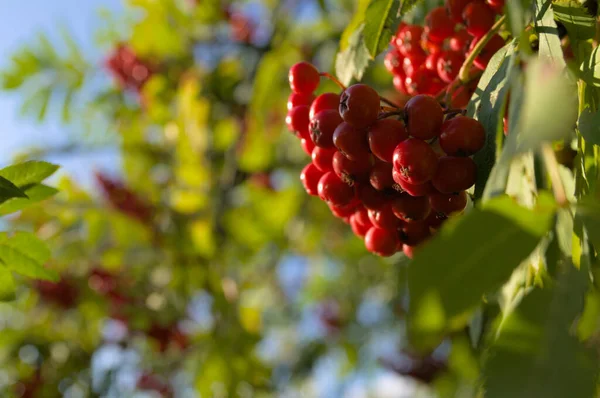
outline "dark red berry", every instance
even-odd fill
[[[425,221],[429,227],[435,230],[439,229],[441,226],[448,218],[445,214],[434,211],[432,211],[429,215]]]
[[[302,138],[301,141],[301,145],[304,151],[308,156],[312,156],[312,151],[314,150],[315,146],[311,138]]]
[[[310,107],[315,97],[312,93],[310,94],[301,94],[292,92],[288,98],[287,109],[290,110],[298,106],[308,106]]]
[[[380,99],[378,94],[374,89],[367,85],[363,84],[356,84],[347,88],[341,95],[339,107],[339,113],[345,122],[349,123],[358,128],[365,128],[375,122],[378,116],[380,109]]]
[[[373,225],[379,228],[390,230],[395,230],[401,227],[403,223],[400,219],[395,216],[393,211],[391,205],[390,201],[388,201],[378,208],[374,210],[368,210],[369,219]]]
[[[366,225],[359,220],[359,215],[358,217],[356,213],[354,215],[350,216],[350,225],[355,235],[359,237],[364,237],[368,231],[370,229],[373,227],[368,217]]]
[[[340,94],[328,92],[320,95],[316,97],[310,106],[309,118],[312,119],[318,113],[325,110],[338,110],[339,106],[340,98]]]
[[[419,184],[417,185],[408,183],[401,178],[401,174],[397,171],[393,169],[392,176],[398,187],[395,189],[401,192],[404,192],[412,196],[418,197],[419,196],[424,196],[428,194],[434,190],[434,189],[430,181],[424,184]]]
[[[329,205],[329,207],[332,212],[332,214],[338,218],[343,219],[348,218],[354,214],[356,210],[357,206],[357,202],[353,201],[347,205],[343,206],[337,206]]]
[[[439,158],[437,171],[432,179],[432,184],[439,192],[446,193],[451,193],[466,190],[472,186],[476,180],[476,166],[473,160],[467,157],[456,157],[447,156]]]
[[[395,216],[404,221],[417,221],[426,219],[431,210],[429,199],[425,196],[416,197],[406,194],[402,194],[392,200],[391,205]]]
[[[382,191],[393,188],[395,183],[392,176],[392,172],[393,168],[391,163],[384,162],[377,160],[371,170],[370,175],[370,182],[373,187],[378,190]]]
[[[499,51],[503,47],[505,43],[501,36],[497,35],[494,35],[474,60],[474,65],[481,70],[485,70],[489,62],[495,53]],[[476,45],[478,41],[476,38],[470,45],[470,51],[472,51]]]
[[[308,106],[297,106],[288,112],[286,119],[286,124],[289,130],[293,132],[297,136],[303,138],[308,138],[309,124],[309,110]]]
[[[303,184],[306,191],[309,195],[318,196],[318,187],[319,181],[324,173],[317,169],[314,164],[310,163],[306,166],[305,166],[300,175],[300,178]]]
[[[418,72],[422,65],[426,63],[427,56],[424,51],[423,53],[415,53],[405,57],[403,61],[403,69],[405,76],[414,77]]]
[[[405,115],[407,122],[407,131],[410,136],[424,140],[432,139],[440,134],[440,129],[442,125],[444,116],[442,107],[435,98],[429,95],[417,95],[409,100],[404,107]]]
[[[469,117],[459,116],[446,121],[442,126],[442,132],[440,136],[439,142],[442,149],[445,153],[451,156],[470,156],[482,149],[485,143],[486,135],[483,125],[478,121]]]
[[[427,72],[426,76],[429,80],[427,85],[425,87],[423,94],[427,94],[436,97],[446,88],[447,84],[441,80],[436,72],[426,71]]]
[[[464,61],[464,57],[463,53],[455,51],[445,51],[441,56],[438,61],[437,66],[437,71],[439,76],[443,81],[447,83],[451,83],[457,77],[460,70]]]
[[[318,194],[320,198],[332,206],[338,206],[342,207],[352,202],[355,197],[355,193],[353,188],[344,182],[333,172],[326,172],[320,179],[318,183]]]
[[[316,114],[313,119],[311,119],[309,128],[310,132],[310,137],[317,147],[331,148],[334,146],[333,141],[333,134],[338,125],[342,123],[342,119],[341,118],[336,110],[328,109],[329,110],[324,110]]]
[[[474,0],[446,0],[446,5],[449,11],[450,16],[455,22],[459,23],[463,23],[463,13],[466,6]]]
[[[400,247],[400,243],[395,232],[374,227],[369,229],[365,236],[365,245],[368,251],[384,257],[390,256],[396,253]]]
[[[370,183],[366,183],[357,185],[357,193],[358,199],[363,203],[364,207],[370,210],[377,209],[382,206],[387,202],[387,197],[383,192],[379,191],[372,187]]]
[[[416,185],[423,184],[431,180],[436,173],[438,158],[436,154],[430,146],[424,141],[415,138],[411,138],[402,142],[396,147],[393,157],[393,163],[394,169],[400,173],[400,178],[409,183]]]
[[[407,222],[402,225],[399,232],[400,236],[400,240],[405,244],[411,246],[415,246],[421,243],[427,239],[431,234],[427,221],[414,221],[412,222]]]
[[[401,54],[405,56],[422,51],[422,49],[420,46],[421,37],[424,31],[422,27],[417,25],[405,25],[397,34],[395,43]]]
[[[454,23],[444,7],[436,7],[429,11],[425,19],[425,32],[431,41],[439,43],[443,42],[447,38],[454,32]]]
[[[368,181],[370,172],[372,165],[372,160],[370,156],[356,161],[350,160],[341,153],[336,151],[333,157],[332,165],[335,174],[347,184],[352,185],[357,182],[361,182]]]
[[[327,148],[315,147],[313,150],[311,155],[312,159],[312,163],[320,170],[324,172],[333,171],[333,165],[332,163],[334,154],[336,152],[334,148]]]
[[[384,65],[388,71],[392,74],[396,74],[403,73],[403,62],[404,56],[399,52],[397,48],[394,47],[387,53],[384,59]]]
[[[478,0],[470,3],[465,7],[462,16],[468,33],[477,38],[484,36],[490,29],[493,25],[495,20],[495,12],[486,4],[482,1]]]
[[[449,46],[452,51],[457,51],[461,52],[466,53],[467,50],[471,41],[472,37],[465,29],[460,29],[455,32],[452,36],[449,41]]]
[[[386,162],[392,162],[393,154],[395,147],[401,142],[408,139],[408,134],[404,125],[401,121],[389,118],[376,121],[373,125],[369,127],[368,134],[368,141],[371,152],[379,159]]]
[[[455,213],[460,212],[464,210],[467,204],[467,194],[465,191],[461,191],[457,193],[444,194],[439,192],[435,192],[429,195],[429,201],[432,209],[437,213],[448,215]]]
[[[335,146],[343,155],[352,160],[360,160],[364,158],[368,158],[370,154],[368,142],[367,133],[365,129],[359,129],[348,123],[342,122],[336,129],[333,136],[333,141]]]
[[[297,93],[311,94],[315,91],[319,84],[320,79],[319,72],[313,65],[307,62],[299,62],[290,68],[288,77],[290,86],[293,91]]]

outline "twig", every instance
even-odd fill
[[[542,144],[541,151],[543,160],[552,184],[553,193],[557,203],[561,207],[567,207],[569,204],[564,185],[560,176],[558,163],[553,150],[550,144],[546,142]]]
[[[404,118],[404,111],[402,110],[396,110],[392,111],[379,113],[378,120],[384,119],[388,117],[395,116],[402,116],[400,117]]]
[[[504,23],[506,19],[506,15],[503,15],[490,29],[477,43],[467,58],[464,62],[459,72],[458,76],[458,80],[464,84],[469,80],[469,73],[472,65],[475,59],[481,52],[494,35],[498,32]]]
[[[390,100],[380,95],[380,101],[385,103],[390,106],[396,109],[400,109],[400,106],[399,106]]]

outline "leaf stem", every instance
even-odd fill
[[[541,149],[541,154],[552,184],[553,193],[558,205],[563,208],[568,206],[569,204],[564,185],[560,176],[558,163],[552,147],[550,143],[547,142],[542,144]]]
[[[338,79],[334,76],[327,72],[321,72],[319,76],[324,77],[332,81],[336,84],[342,89],[340,90],[346,90],[346,86]]]
[[[481,52],[485,47],[490,40],[500,29],[506,20],[506,15],[503,15],[490,29],[485,35],[481,37],[463,64],[459,72],[458,76],[458,80],[463,83],[466,83],[469,79],[469,73],[473,63],[475,59]]]

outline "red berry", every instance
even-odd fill
[[[310,94],[315,91],[319,84],[320,78],[319,71],[311,64],[307,62],[299,62],[290,68],[288,76],[291,89],[297,93]]]
[[[432,179],[432,184],[439,192],[446,193],[450,193],[462,191],[471,187],[476,182],[476,166],[473,160],[467,157],[456,157],[447,156],[439,158],[437,171]]]
[[[463,13],[466,6],[474,0],[446,0],[446,5],[449,11],[450,16],[455,22],[459,23],[463,23]]]
[[[426,63],[427,55],[423,52],[419,53],[415,53],[405,57],[403,61],[403,70],[406,76],[414,77],[418,72],[422,65]]]
[[[467,32],[477,38],[484,36],[490,29],[493,25],[495,20],[495,15],[492,9],[482,1],[477,0],[470,3],[465,7],[462,15],[465,23]]]
[[[402,74],[401,75],[397,74],[393,76],[393,84],[396,90],[399,92],[403,94],[408,94],[405,82],[406,77]]]
[[[350,204],[343,206],[337,206],[329,205],[329,207],[333,215],[338,218],[343,219],[348,218],[354,214],[356,210],[357,206],[356,202],[352,201]]]
[[[389,231],[375,227],[373,227],[365,234],[365,245],[368,251],[386,257],[393,255],[400,248],[400,243],[395,232]]]
[[[462,53],[454,51],[445,51],[439,59],[437,65],[437,71],[439,76],[443,81],[447,83],[451,83],[457,77],[462,65],[464,61],[464,57]]]
[[[425,19],[425,32],[432,41],[439,43],[443,42],[447,38],[454,32],[454,23],[448,14],[447,10],[443,7],[437,7],[430,10]]]
[[[400,240],[405,244],[411,246],[415,246],[421,243],[427,239],[431,234],[428,223],[424,221],[405,222],[400,229]]]
[[[312,151],[314,150],[315,146],[311,138],[302,138],[301,141],[301,145],[303,149],[308,156],[312,156]]]
[[[286,119],[286,124],[289,130],[293,132],[297,136],[303,138],[308,138],[309,122],[309,110],[308,106],[297,106],[288,112]]]
[[[356,209],[354,215],[356,219],[357,223],[358,223],[363,226],[370,226],[371,222],[368,215],[368,209],[362,205],[359,205]]]
[[[396,217],[404,221],[417,221],[426,219],[431,210],[429,199],[425,196],[416,197],[406,194],[402,194],[395,198],[391,203],[392,209]]]
[[[395,75],[403,72],[403,60],[404,56],[400,54],[397,48],[392,48],[386,55],[384,60],[384,64],[386,68],[390,73]]]
[[[333,157],[332,165],[335,174],[347,184],[352,185],[356,182],[368,181],[370,171],[372,166],[372,160],[370,156],[366,158],[360,159],[357,161],[350,160],[341,153],[336,151]]]
[[[412,96],[420,94],[429,91],[430,83],[429,76],[425,67],[422,67],[415,75],[411,77],[409,76],[405,78],[404,83],[405,88],[407,93]]]
[[[390,230],[395,230],[401,227],[403,223],[400,219],[395,216],[391,206],[391,203],[388,201],[378,208],[373,210],[368,210],[369,219],[373,225],[379,228]]]
[[[378,116],[380,108],[380,99],[378,94],[374,89],[367,85],[363,84],[356,84],[347,88],[341,95],[339,107],[339,112],[344,121],[358,128],[364,128],[375,122]]]
[[[424,196],[428,194],[434,190],[434,189],[430,181],[424,184],[411,184],[405,181],[401,178],[401,174],[397,171],[393,169],[392,175],[394,180],[398,186],[396,189],[401,192],[404,192],[412,196],[418,197],[419,196]]]
[[[492,57],[497,52],[503,47],[505,43],[501,36],[497,35],[494,35],[481,51],[474,61],[474,65],[479,69],[484,70]],[[478,41],[476,38],[470,45],[470,51],[472,51],[476,45]]]
[[[486,135],[483,125],[478,121],[469,117],[459,116],[446,121],[442,126],[442,132],[440,136],[439,142],[442,149],[445,153],[451,156],[470,156],[482,149],[485,143]]]
[[[441,226],[448,218],[445,214],[436,212],[437,211],[432,211],[429,215],[425,221],[429,227],[435,230],[439,229]]]
[[[363,184],[359,184],[357,187],[357,194],[358,198],[367,209],[377,209],[382,206],[387,202],[387,197],[382,191],[378,191],[374,188],[368,183]]]
[[[338,125],[342,123],[342,119],[341,118],[336,110],[328,109],[329,110],[324,110],[316,114],[313,119],[311,119],[309,128],[310,132],[310,137],[317,147],[331,148],[334,146],[333,141],[333,134]]]
[[[436,42],[430,38],[426,33],[422,37],[421,42],[421,46],[425,49],[427,53],[433,54],[437,54],[443,50],[443,42]]]
[[[318,113],[325,110],[338,110],[340,99],[340,95],[338,94],[329,92],[320,95],[316,97],[310,106],[309,118],[312,119]]]
[[[439,59],[442,54],[441,52],[437,52],[435,53],[430,53],[427,57],[425,61],[425,68],[430,71],[437,73],[437,64]]]
[[[472,38],[470,34],[464,29],[460,29],[453,34],[449,41],[449,46],[451,50],[466,53],[467,50]]]
[[[423,94],[427,94],[436,97],[446,88],[447,84],[441,80],[436,72],[427,71],[427,79],[429,79],[428,83],[425,87]]]
[[[433,193],[429,195],[429,202],[433,210],[437,213],[445,215],[449,215],[455,213],[460,212],[464,210],[467,204],[467,194],[465,191],[461,191],[457,193],[444,194],[439,192]]]
[[[409,100],[404,107],[405,115],[407,122],[407,129],[410,136],[424,140],[432,139],[440,134],[440,129],[442,125],[444,116],[442,108],[434,97],[427,95],[417,95]]]
[[[318,196],[318,187],[319,181],[324,173],[317,169],[315,165],[310,163],[306,166],[305,166],[300,175],[300,178],[303,184],[306,191],[309,195]]]
[[[504,10],[505,0],[486,0],[486,2],[491,9],[497,14],[503,14]]]
[[[375,122],[368,130],[368,141],[371,152],[382,161],[388,162],[392,163],[393,154],[395,147],[401,142],[408,138],[408,134],[402,122],[391,118],[386,118]]]
[[[351,203],[355,197],[355,193],[353,188],[344,182],[333,172],[326,172],[320,179],[318,183],[318,194],[320,198],[332,206],[340,206],[342,207]]]
[[[334,148],[327,148],[315,147],[312,152],[312,162],[317,168],[323,172],[332,171],[333,167],[332,163],[334,154],[336,152]]]
[[[366,130],[357,128],[350,124],[343,121],[336,129],[333,136],[333,141],[336,148],[345,156],[351,160],[355,160],[357,161],[370,156],[367,134]]]
[[[403,252],[408,258],[413,259],[415,247],[404,244],[402,248]]]
[[[473,87],[472,83],[468,85],[460,85],[453,91],[451,95],[450,104],[449,104],[451,108],[466,108],[474,91],[476,87]]]
[[[376,189],[380,191],[391,189],[395,183],[392,176],[392,172],[393,168],[391,163],[384,162],[380,161],[376,161],[370,173],[370,182],[372,186]]]
[[[394,169],[400,173],[400,178],[409,183],[417,185],[425,183],[432,179],[436,173],[438,158],[432,148],[424,141],[415,138],[411,138],[400,143],[394,151],[393,160]]]
[[[354,215],[350,216],[350,219],[349,219],[352,230],[356,236],[360,237],[364,237],[368,231],[370,229],[373,227],[371,223],[367,217],[367,224],[363,224],[359,219],[359,218],[356,213]]]
[[[311,106],[311,104],[316,97],[312,94],[301,94],[292,92],[288,98],[287,109],[290,110],[295,107],[303,105],[306,106]]]
[[[422,51],[422,49],[420,46],[421,37],[423,33],[423,29],[421,26],[413,25],[407,25],[401,29],[396,36],[396,40],[395,43],[401,54],[405,55],[405,56]]]

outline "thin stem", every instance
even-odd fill
[[[569,205],[564,185],[560,176],[558,163],[552,147],[549,143],[542,143],[541,152],[545,166],[549,175],[552,185],[553,193],[558,205],[561,207],[565,207]]]
[[[400,107],[392,101],[382,96],[380,96],[380,101],[385,103],[390,106],[396,109],[400,109]]]
[[[404,111],[402,110],[396,110],[392,111],[379,113],[378,120],[384,119],[388,117],[395,116],[399,116],[404,117]]]
[[[380,107],[381,111],[386,112],[394,112],[399,110],[400,109],[396,107],[382,106]]]
[[[464,109],[447,109],[442,112],[446,115],[453,114],[457,114],[461,113],[462,114],[466,114],[466,110]]]
[[[500,29],[504,23],[506,19],[506,15],[503,15],[490,29],[477,43],[463,64],[459,72],[458,76],[458,80],[464,83],[469,80],[469,73],[473,63],[475,59],[481,52],[485,47],[490,40]]]
[[[327,72],[321,72],[320,75],[321,76],[326,78],[332,81],[336,84],[343,90],[347,89],[346,88],[346,86],[338,79],[334,76]]]

